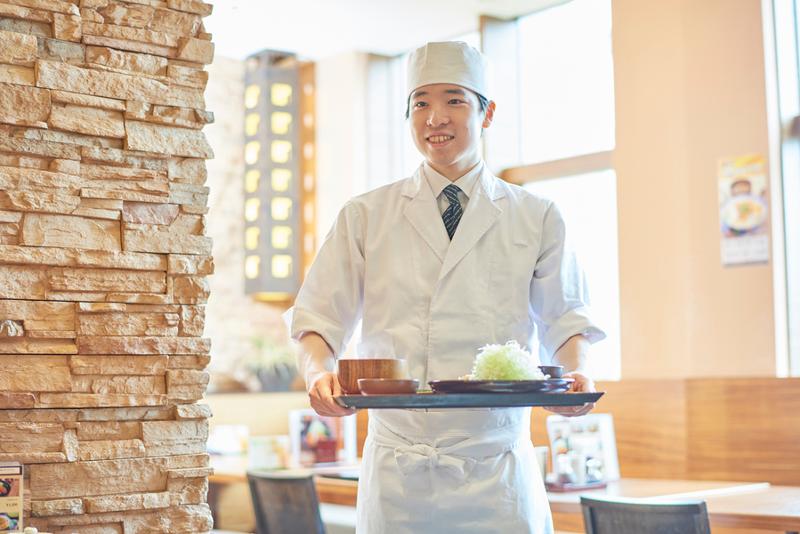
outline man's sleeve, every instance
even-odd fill
[[[553,355],[558,348],[571,337],[578,334],[584,334],[592,344],[605,338],[605,334],[593,321],[590,315],[588,290],[584,274],[577,262],[575,256],[567,245],[565,225],[560,213],[553,203],[549,203],[543,218],[542,247],[535,269],[531,289],[531,301],[540,341],[549,355]]]
[[[363,230],[357,207],[349,203],[343,207],[317,255],[296,298],[295,305],[286,315],[292,338],[297,339],[305,332],[316,332],[328,343],[337,357],[343,352],[361,315],[363,296],[364,257],[363,248]]]

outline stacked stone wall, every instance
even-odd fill
[[[207,386],[210,344],[203,334],[208,275],[212,274],[211,241],[206,235],[207,199],[205,160],[214,156],[202,130],[214,117],[205,109],[204,94],[214,47],[201,19],[211,13],[211,5],[195,0],[0,0],[0,461],[17,460],[26,464],[26,523],[52,533],[125,534],[162,532],[202,534],[213,527],[206,499],[209,469],[205,446],[210,412],[199,403]]]

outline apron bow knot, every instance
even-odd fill
[[[400,446],[394,448],[394,456],[400,471],[405,475],[430,469],[441,469],[457,480],[464,481],[470,473],[476,462],[473,458],[451,455],[435,447],[422,443]]]

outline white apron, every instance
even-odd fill
[[[290,334],[296,339],[305,331],[320,334],[340,356],[360,318],[363,355],[406,357],[411,376],[425,385],[430,380],[453,379],[470,372],[478,347],[513,340],[527,346],[537,324],[540,341],[550,354],[571,336],[583,332],[592,342],[605,336],[589,319],[583,275],[565,247],[565,227],[553,204],[494,177],[484,166],[452,241],[448,239],[433,192],[419,169],[414,176],[357,197],[346,204],[320,250],[294,303]],[[550,533],[550,512],[529,438],[529,409],[440,411],[372,410],[359,493],[359,534],[473,532]],[[469,466],[463,473],[454,464]]]
[[[415,434],[412,428],[391,425],[391,411],[370,411],[369,432],[364,448],[357,503],[357,534],[414,534],[469,533],[551,534],[553,530],[545,489],[533,453],[529,430],[530,410],[525,409],[479,410],[447,410],[413,413],[438,430],[435,434]]]

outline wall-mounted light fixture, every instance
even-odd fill
[[[244,109],[245,144],[244,148],[245,170],[244,180],[245,258],[244,269],[246,293],[260,300],[279,302],[291,302],[299,288],[305,269],[314,253],[314,163],[313,96],[314,89],[313,64],[299,62],[293,54],[267,50],[250,56],[246,61]]]

